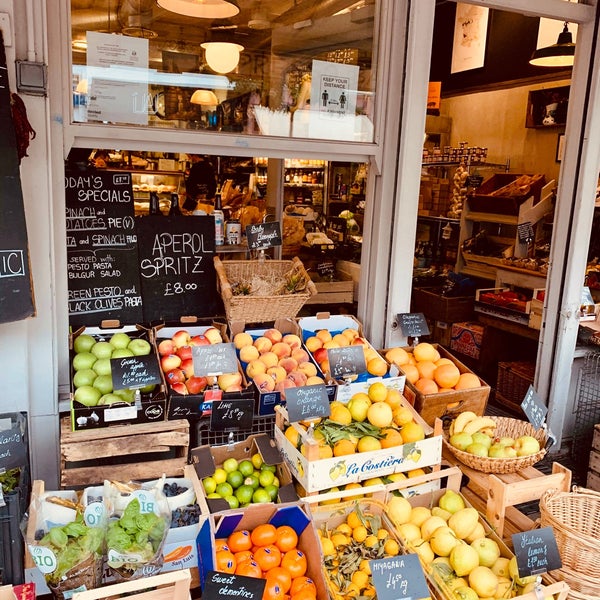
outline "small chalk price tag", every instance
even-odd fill
[[[261,600],[263,595],[266,583],[266,579],[250,577],[213,571],[209,571],[207,575],[202,593],[203,598],[213,600],[221,600],[225,598],[229,598],[249,600]]]
[[[148,385],[157,384],[161,382],[159,365],[155,355],[145,355],[143,356],[133,356],[110,359],[110,364],[114,390],[129,389],[135,389],[144,387]]]
[[[252,428],[254,415],[254,399],[246,399],[228,400],[221,398],[222,399],[213,401],[210,422],[210,431],[236,431],[249,430]]]
[[[354,375],[365,372],[366,368],[364,350],[362,345],[356,345],[337,348],[329,348],[327,351],[331,374],[336,379],[343,379],[345,376]]]
[[[280,222],[266,222],[268,223],[251,224],[246,227],[246,237],[248,248],[251,250],[260,250],[282,245],[281,231]]]
[[[382,559],[370,560],[369,565],[371,569],[373,581],[379,600],[397,600],[416,599],[429,597],[430,593],[425,578],[418,555],[414,554],[408,554]]]
[[[290,422],[295,422],[320,417],[328,417],[330,414],[330,404],[325,385],[318,384],[286,389],[286,406]]]
[[[516,555],[519,577],[527,577],[532,575],[536,575],[561,568],[562,564],[554,533],[552,527],[545,527],[539,529],[516,533],[512,535],[513,547]]]
[[[526,415],[528,419],[535,429],[540,429],[543,425],[548,409],[532,385],[530,385],[521,404],[521,408]]]
[[[198,376],[210,376],[219,375],[225,373],[236,373],[239,369],[234,343],[220,343],[215,344],[196,346],[192,346],[192,357],[194,370],[194,374]]]
[[[431,334],[425,317],[423,313],[401,313],[397,315],[398,320],[403,336],[415,338]]]

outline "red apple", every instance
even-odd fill
[[[162,357],[161,362],[161,368],[163,372],[167,372],[180,367],[182,361],[180,357],[175,354],[172,354]]]
[[[169,384],[184,382],[186,378],[184,373],[181,369],[177,368],[165,373],[165,378]]]
[[[204,335],[203,334],[200,334],[193,336],[190,341],[190,344],[194,346],[209,345],[211,344],[210,340]]]
[[[180,367],[181,369],[184,373],[187,379],[193,376],[194,376],[194,370],[193,361],[192,357],[187,359],[183,360]]]
[[[210,342],[212,344],[222,343],[223,339],[220,332],[217,328],[213,327],[209,327],[204,333],[204,335]]]
[[[189,394],[188,390],[186,386],[183,382],[176,382],[172,384],[171,385],[171,389],[175,392],[182,395],[187,395]]]
[[[172,339],[168,338],[160,341],[158,345],[158,351],[161,356],[166,356],[170,354],[174,354],[176,350],[175,344],[174,344]]]
[[[175,353],[184,361],[184,360],[192,358],[192,348],[190,345],[187,345],[177,348]]]
[[[198,394],[202,392],[207,386],[207,381],[206,377],[200,376],[191,376],[185,383],[187,389],[190,394]]]
[[[189,344],[190,340],[190,333],[186,330],[178,330],[172,337],[173,342],[177,348],[184,346]]]

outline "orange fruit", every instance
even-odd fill
[[[386,352],[385,357],[388,361],[388,362],[396,364],[398,367],[409,363],[409,355],[407,351],[400,347],[396,347],[390,349]]]
[[[388,366],[384,359],[379,357],[375,357],[367,361],[367,372],[375,376],[384,376],[387,372]]]
[[[448,358],[440,358],[439,360],[435,361],[436,366],[440,366],[444,364],[454,364],[452,360]]]
[[[397,407],[402,406],[402,395],[400,391],[395,388],[389,388],[386,397],[384,401],[392,407],[392,409],[399,408]]]
[[[227,546],[230,551],[235,554],[242,551],[250,551],[252,546],[252,542],[249,530],[239,530],[231,533],[227,539]]]
[[[433,375],[433,378],[440,388],[453,388],[458,383],[461,374],[457,366],[452,364],[443,364],[435,368]]]
[[[381,446],[383,449],[402,445],[404,442],[401,433],[397,429],[391,428],[387,428],[381,431],[383,436],[380,440]]]
[[[356,453],[356,449],[355,444],[351,441],[347,439],[342,439],[335,442],[333,450],[333,455],[337,457],[338,456],[343,456]]]
[[[371,384],[368,389],[367,393],[368,397],[371,402],[375,402],[384,401],[388,394],[388,389],[384,383],[380,381],[378,381]]]
[[[270,579],[278,582],[283,589],[285,594],[287,594],[290,588],[292,583],[292,579],[288,571],[281,566],[277,566],[270,569],[264,574],[264,578],[268,580]]]
[[[220,538],[215,540],[215,551],[217,552],[221,550],[229,550],[229,548],[227,544],[227,539],[225,538]]]
[[[303,590],[308,590],[316,595],[317,590],[316,586],[314,582],[310,577],[306,576],[301,576],[293,579],[289,592],[292,596]]]
[[[366,452],[380,450],[382,447],[381,443],[378,439],[373,436],[365,435],[360,438],[357,445],[357,452]]]
[[[267,546],[271,544],[275,544],[277,535],[275,526],[267,523],[259,525],[253,529],[250,535],[253,545],[260,547]]]
[[[284,589],[277,579],[273,578],[267,578],[262,598],[262,600],[284,600],[286,596]]]
[[[421,378],[426,378],[433,379],[434,373],[437,368],[434,362],[425,360],[418,362],[416,366]]]
[[[302,590],[290,596],[290,600],[316,600],[316,593],[314,593],[309,589],[302,589]]]
[[[416,366],[412,364],[406,364],[402,366],[402,370],[406,377],[407,381],[413,384],[420,378],[419,372]]]
[[[236,560],[234,555],[228,550],[220,550],[216,552],[216,570],[221,572],[228,573],[234,573],[236,569]]]
[[[349,409],[345,406],[341,404],[337,405],[331,406],[329,419],[343,425],[349,425],[352,421],[352,416]]]
[[[281,561],[281,566],[286,569],[287,569],[293,579],[305,575],[307,568],[307,560],[305,554],[296,548],[285,553]]]
[[[253,559],[253,554],[251,550],[245,550],[235,553],[234,554],[234,555],[236,559],[236,563],[239,565],[240,563],[250,559]]]
[[[430,361],[434,362],[439,359],[439,354],[435,347],[431,344],[426,342],[422,342],[413,347],[413,354],[416,361]]]
[[[298,536],[295,531],[291,526],[283,525],[276,528],[276,540],[275,544],[279,549],[280,551],[284,553],[295,548],[298,542]]]
[[[254,559],[263,571],[267,571],[280,565],[282,557],[282,552],[273,544],[265,546],[259,548],[254,555]]]
[[[423,428],[420,424],[413,421],[413,422],[408,423],[401,428],[401,433],[404,443],[419,441],[425,439],[425,433]]]
[[[461,373],[459,380],[453,388],[457,390],[474,388],[481,387],[481,382],[479,378],[476,374],[470,373]]]
[[[424,395],[436,393],[438,392],[438,387],[436,383],[432,379],[428,378],[421,378],[416,381],[414,385],[416,389]]]
[[[235,574],[245,576],[257,578],[263,578],[263,571],[257,562],[251,559],[248,559],[239,563],[238,563],[235,570]]]

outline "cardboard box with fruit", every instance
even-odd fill
[[[167,399],[150,338],[150,331],[140,326],[128,326],[117,329],[83,328],[73,333],[70,340],[71,356],[71,423],[73,431],[108,426],[114,424],[146,423],[165,419]],[[129,357],[149,357],[150,367],[156,370],[156,383],[141,387],[138,395],[135,388],[114,389],[112,361],[119,358],[126,362]]]
[[[221,446],[202,446],[191,450],[191,458],[195,472],[201,483],[200,492],[208,512],[213,513],[246,506],[252,504],[270,502],[292,502],[298,499],[294,489],[292,476],[280,453],[267,434],[251,435],[242,441]]]
[[[429,426],[408,403],[399,391],[379,381],[371,385],[367,394],[359,392],[345,404],[336,400],[330,404],[331,411],[328,418],[307,423],[290,423],[285,408],[278,407],[276,415],[275,440],[293,475],[308,494],[314,492],[395,473],[408,471],[439,464],[441,457],[441,422],[436,423],[436,429]]]
[[[514,291],[509,288],[488,288],[476,290],[475,302],[474,307],[475,312],[486,314],[521,324],[528,325],[530,309],[530,298],[519,292]]]
[[[283,598],[302,587],[307,587],[315,598],[327,598],[327,590],[322,571],[322,556],[318,538],[306,508],[299,503],[287,503],[282,505],[259,504],[246,507],[243,511],[233,510],[216,515],[210,515],[202,525],[198,539],[200,580],[203,590],[210,571],[216,571],[225,575],[234,574],[261,578],[265,580],[265,598]],[[253,558],[247,555],[252,550]]]
[[[470,410],[480,415],[484,414],[490,390],[489,386],[447,350],[437,344],[422,342],[415,346],[403,348],[399,347],[391,348],[382,351],[388,362],[397,366],[406,377],[404,395],[426,422],[431,425],[439,418],[456,415],[466,410]]]

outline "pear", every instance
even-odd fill
[[[452,514],[456,512],[461,509],[465,508],[465,503],[462,497],[456,492],[448,488],[438,501],[438,506],[442,509]]]

